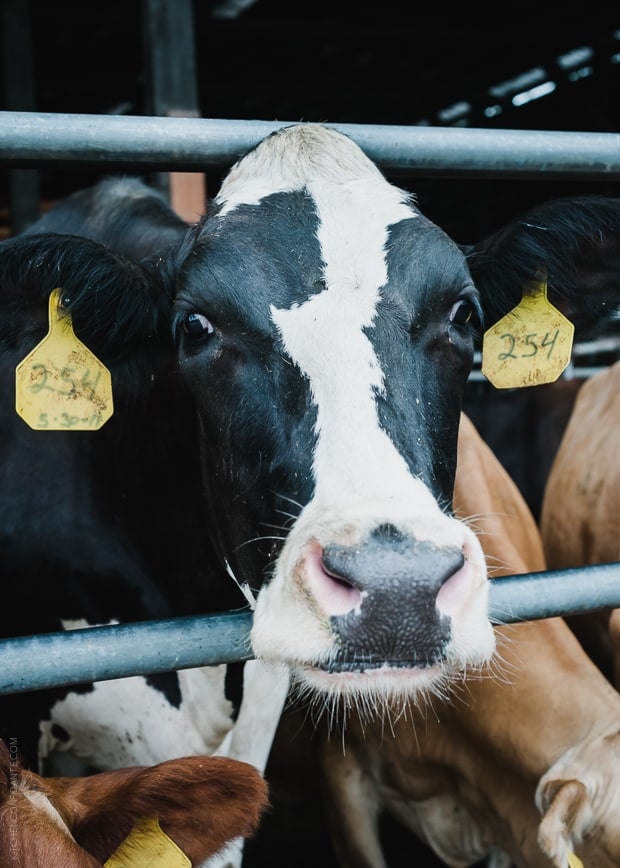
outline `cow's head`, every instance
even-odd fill
[[[201,426],[204,480],[218,549],[238,579],[259,589],[251,638],[257,657],[289,663],[305,685],[324,692],[410,695],[464,668],[487,660],[495,647],[487,616],[487,574],[482,550],[472,530],[450,516],[461,396],[471,365],[480,302],[460,248],[418,211],[409,194],[390,184],[351,139],[325,127],[310,124],[287,128],[268,138],[231,169],[208,216],[189,233],[177,267],[176,323],[181,369],[195,397]]]

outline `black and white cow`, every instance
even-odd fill
[[[268,139],[230,171],[206,220],[189,230],[175,264],[175,330],[179,343],[180,371],[196,397],[210,523],[218,529],[214,544],[240,581],[249,581],[258,591],[252,638],[257,656],[290,664],[303,685],[324,694],[413,695],[489,658],[495,644],[487,616],[486,566],[473,531],[449,515],[461,394],[470,368],[480,303],[464,257],[454,243],[413,208],[410,197],[390,184],[350,140],[323,126],[295,126]]]
[[[565,310],[581,320],[604,313],[620,296],[605,268],[620,250],[620,200],[595,199],[547,208],[537,225],[518,223],[467,253],[421,213],[410,194],[390,183],[351,140],[326,126],[302,123],[274,133],[230,170],[206,218],[189,229],[172,267],[175,283],[174,326],[178,341],[180,372],[196,399],[210,530],[219,558],[258,593],[251,640],[257,657],[288,664],[300,689],[324,698],[345,695],[364,706],[389,696],[414,697],[424,691],[443,691],[451,679],[490,660],[495,638],[487,618],[487,569],[480,544],[470,527],[450,514],[461,402],[483,316],[497,319],[520,301],[524,283],[545,269],[551,297],[558,295]]]
[[[153,584],[163,603],[143,616],[239,606],[241,598],[230,574],[256,596],[252,642],[257,659],[292,672],[298,695],[335,708],[339,698],[369,715],[384,701],[413,702],[444,691],[493,659],[496,635],[487,618],[487,563],[472,527],[451,513],[461,403],[483,317],[492,322],[519,302],[524,281],[545,268],[551,296],[573,317],[596,317],[619,299],[600,267],[618,256],[619,201],[596,199],[552,206],[534,226],[522,222],[475,248],[464,250],[420,213],[411,194],[392,185],[350,139],[323,125],[298,124],[270,136],[232,168],[207,214],[197,225],[183,228],[131,261],[81,240],[42,235],[15,239],[15,245],[34,245],[25,257],[30,276],[50,269],[54,282],[39,290],[39,340],[44,326],[43,297],[61,283],[79,335],[107,360],[104,337],[116,333],[122,370],[134,370],[124,356],[140,348],[147,370],[129,386],[141,406],[161,378],[150,355],[163,360],[172,396],[145,413],[132,446],[113,440],[116,458],[139,464],[134,485],[111,506],[99,495],[91,502],[122,531],[137,524],[139,539],[170,545],[180,556],[170,574],[163,556]],[[89,207],[55,226],[52,216],[35,231],[85,232],[106,244],[106,220],[120,220],[123,181],[79,200]],[[95,264],[104,254],[121,269],[105,323],[100,319],[103,296],[87,266],[75,268],[85,250]],[[130,618],[119,573],[119,594],[111,606],[107,575],[99,585],[88,572],[88,588],[101,587],[105,606],[88,612],[77,598],[68,618]],[[110,689],[97,708],[113,712],[104,723],[111,741],[122,742],[127,722],[113,715],[124,702]],[[149,287],[140,314],[126,320],[128,294],[121,286],[128,275]],[[48,505],[57,512],[61,540],[63,476],[51,487]],[[35,496],[36,481],[28,475],[7,485],[3,499],[17,490]],[[14,445],[23,468],[35,443],[21,429]],[[177,687],[175,710],[189,712],[192,690]],[[171,317],[178,358],[158,329]],[[72,431],[64,451],[96,448]],[[91,296],[82,317],[72,293],[88,287]],[[110,474],[107,459],[98,465],[104,483],[122,482],[122,474]],[[60,262],[36,252],[46,242],[64,252]],[[208,723],[194,706],[194,731],[204,736]],[[79,717],[97,694],[97,686],[71,719],[79,733]],[[575,270],[588,290],[585,298],[572,288]],[[141,714],[144,695],[133,691],[132,713]],[[49,563],[33,568],[37,592]],[[168,730],[170,702],[157,700]],[[519,247],[525,239],[537,245],[522,258]],[[30,619],[27,632],[51,629]],[[17,291],[8,310],[19,317]],[[611,762],[606,773],[614,781],[620,772]],[[151,464],[150,446],[160,446],[159,457]],[[156,741],[154,724],[141,739]],[[137,746],[125,740],[122,759]],[[49,458],[35,475],[45,480]],[[231,726],[224,707],[222,734]],[[54,552],[55,534],[50,534],[47,553]],[[86,563],[98,565],[94,549]],[[131,519],[123,508],[138,507]],[[133,551],[130,562],[147,556]],[[92,752],[106,753],[98,741]]]

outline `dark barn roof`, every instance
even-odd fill
[[[500,128],[598,131],[620,131],[620,17],[611,6],[578,14],[553,12],[540,18],[535,4],[501,8],[501,16],[468,4],[463,10],[429,9],[401,0],[367,4],[338,0],[317,0],[306,4],[278,0],[188,0],[193,26],[194,71],[197,111],[204,117]],[[104,4],[87,4],[70,0],[1,0],[6,15],[29,10],[33,88],[20,105],[10,101],[6,83],[15,72],[6,38],[3,45],[4,108],[70,113],[155,114],[150,103],[145,9],[157,7],[161,0],[130,3],[125,0],[109,0]],[[404,184],[415,189],[427,214],[464,241],[541,198],[570,191],[618,190],[617,182],[466,181],[417,178]],[[45,168],[40,174],[41,198],[51,200],[93,180],[87,172]],[[6,169],[1,169],[0,204],[7,207]],[[183,52],[174,62],[187,63],[192,52]]]

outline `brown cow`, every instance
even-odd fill
[[[96,868],[112,856],[111,866],[129,868],[135,863],[127,851],[128,843],[123,845],[122,856],[112,857],[136,824],[160,822],[154,828],[177,861],[140,861],[140,865],[199,865],[237,837],[248,837],[255,832],[268,801],[267,785],[258,771],[251,765],[224,757],[198,756],[170,760],[154,766],[127,768],[80,778],[47,778],[22,768],[11,744],[0,741],[0,864],[5,868]]]
[[[593,376],[582,386],[548,478],[541,514],[541,532],[549,569],[557,569],[620,561],[620,461],[618,436],[620,429],[620,361]],[[569,623],[588,652],[620,690],[620,610],[615,610],[570,617]]]
[[[383,868],[386,864],[378,836],[379,815],[385,810],[422,839],[450,866],[469,866],[492,854],[495,868],[517,865],[521,868],[566,868],[568,852],[575,852],[588,867],[609,868],[620,865],[620,793],[605,791],[600,775],[609,763],[618,763],[620,698],[583,651],[563,620],[555,618],[497,628],[499,656],[494,668],[473,673],[457,687],[446,691],[445,701],[431,698],[426,705],[397,704],[377,722],[349,712],[344,736],[332,732],[323,745],[323,767],[328,789],[328,812],[342,868]],[[466,417],[461,422],[454,508],[479,533],[492,576],[543,570],[545,565],[538,529],[516,486]]]

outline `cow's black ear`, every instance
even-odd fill
[[[139,263],[135,263],[102,244],[84,237],[45,232],[40,234],[24,234],[0,243],[0,311],[9,313],[17,334],[34,312],[42,329],[47,323],[49,294],[56,288],[62,288],[63,304],[71,313],[76,334],[106,364],[152,342],[153,336],[168,336],[169,304],[165,303],[151,274]]]
[[[480,292],[488,325],[492,324],[518,303],[524,287],[541,274],[546,275],[549,300],[574,322],[576,327],[581,330],[614,314],[620,306],[620,197],[593,195],[556,199],[535,207],[481,242],[463,249],[473,278]]]

